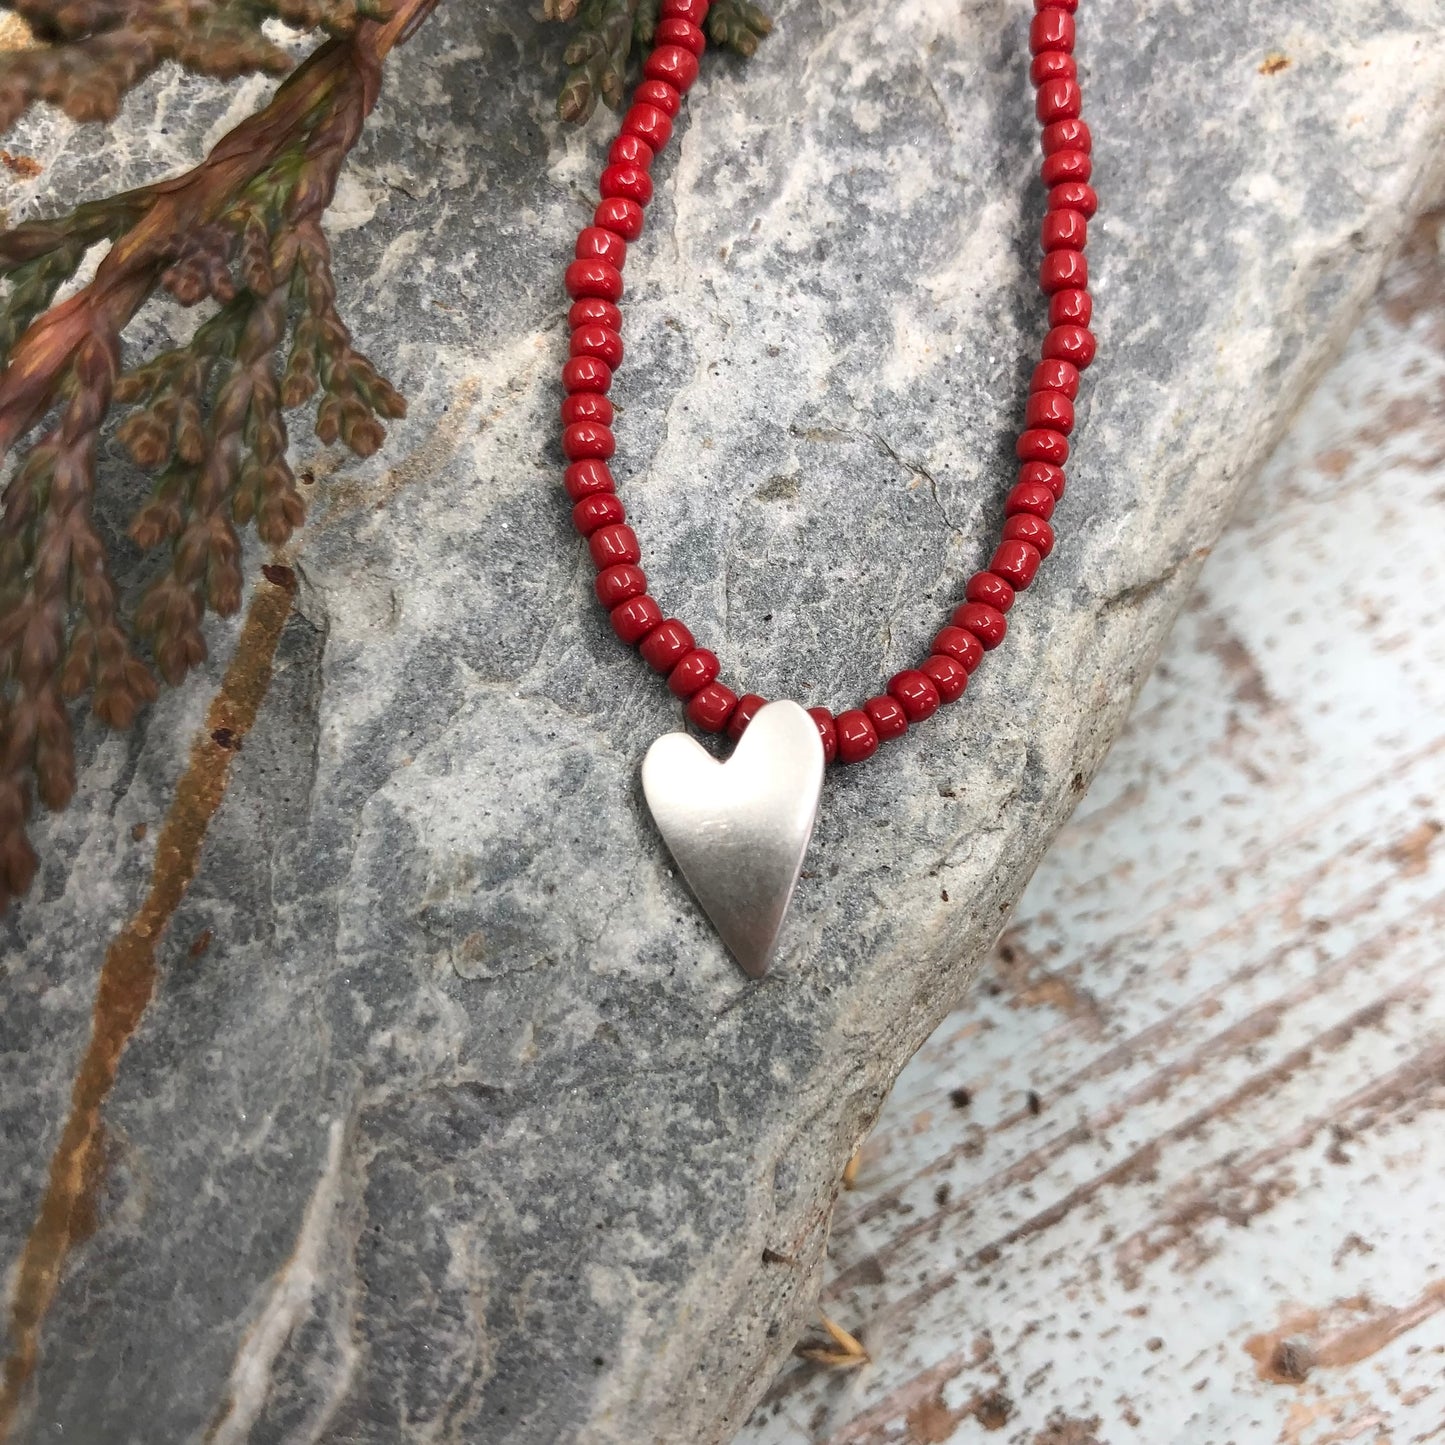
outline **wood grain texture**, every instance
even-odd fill
[[[1341,361],[1308,404],[1216,551],[1123,737],[1031,884],[985,978],[903,1073],[835,1216],[823,1308],[865,1342],[873,1363],[843,1374],[792,1366],[739,1437],[747,1445],[873,1445],[997,1440],[1032,1445],[1127,1441],[1301,1445],[1445,1441],[1445,620],[1445,272],[1439,214],[1422,223]]]

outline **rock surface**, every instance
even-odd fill
[[[214,627],[214,664],[125,738],[87,731],[80,796],[38,830],[44,873],[3,927],[0,1225],[6,1263],[6,1410],[16,1442],[706,1442],[727,1439],[809,1319],[839,1170],[903,1063],[957,994],[1101,758],[1229,506],[1376,279],[1382,258],[1433,180],[1445,87],[1444,17],[1435,3],[1159,6],[1100,0],[1082,16],[1080,54],[1104,208],[1092,232],[1101,359],[1087,383],[1059,548],[964,702],[861,770],[833,777],[779,967],[762,985],[744,981],[694,912],[641,809],[637,762],[677,708],[609,634],[555,483],[554,378],[564,344],[558,278],[605,146],[605,125],[565,134],[549,119],[548,34],[511,6],[444,9],[397,63],[336,212],[339,271],[359,337],[413,400],[411,417],[368,465],[312,454],[318,501],[295,554],[296,598],[257,578],[245,625]],[[1030,274],[1040,211],[1022,6],[795,4],[753,63],[708,62],[632,263],[619,469],[656,591],[752,689],[837,706],[858,699],[925,646],[996,525],[1041,312]],[[193,158],[257,98],[162,76],[128,107],[119,171],[126,185]],[[47,167],[10,211],[54,209],[117,179],[89,133],[46,119],[17,137]],[[74,1179],[75,1139],[94,1135],[106,1168]],[[159,307],[135,332],[153,343],[187,318]]]

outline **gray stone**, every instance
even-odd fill
[[[1056,827],[1084,790],[1221,524],[1433,180],[1445,88],[1445,16],[1436,2],[1152,6],[1097,0],[1081,16],[1081,53],[1103,210],[1091,229],[1101,360],[1087,380],[1057,551],[963,701],[864,768],[833,777],[778,966],[760,985],[741,977],[673,877],[640,800],[638,762],[677,705],[609,633],[556,484],[555,379],[565,337],[558,279],[606,145],[606,124],[566,134],[549,117],[555,39],[514,7],[445,7],[396,62],[336,209],[338,272],[360,340],[412,398],[411,416],[364,466],[299,445],[318,480],[312,521],[291,558],[301,578],[262,711],[231,766],[195,877],[157,945],[136,927],[166,816],[240,631],[213,625],[214,661],[127,737],[84,731],[81,793],[67,814],[41,821],[42,878],[3,925],[0,1217],[9,1298],[58,1222],[41,1214],[106,958],[155,955],[159,976],[98,1115],[106,1168],[60,1231],[70,1242],[11,1434],[22,1442],[716,1442],[733,1431],[809,1320],[841,1167],[902,1065],[966,984]],[[841,707],[917,656],[990,546],[1042,317],[1032,274],[1041,201],[1026,63],[1026,5],[794,4],[754,62],[708,61],[632,262],[618,469],[657,593],[751,690]],[[10,209],[43,211],[190,160],[259,95],[160,76],[130,103],[118,151],[53,118],[28,122],[18,141],[47,167]],[[158,306],[135,329],[151,345],[188,322]],[[112,456],[114,525],[141,483]],[[23,1349],[25,1320],[8,1309],[4,1350]]]

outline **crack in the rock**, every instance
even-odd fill
[[[1129,584],[1103,597],[1098,604],[1098,611],[1101,615],[1117,608],[1131,606],[1148,599],[1172,582],[1185,567],[1202,563],[1212,549],[1208,546],[1193,549],[1177,557],[1159,574],[1143,581]]]
[[[904,470],[927,481],[933,502],[949,531],[962,536],[962,530],[952,519],[942,501],[938,481],[932,472],[920,462],[913,461],[905,457],[878,431],[866,430],[860,434],[868,436],[878,445]]]

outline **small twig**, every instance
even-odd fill
[[[871,1362],[868,1352],[855,1336],[820,1311],[820,1323],[832,1341],[829,1345],[819,1342],[803,1342],[796,1347],[794,1352],[797,1357],[830,1369],[843,1370],[854,1369]]]

